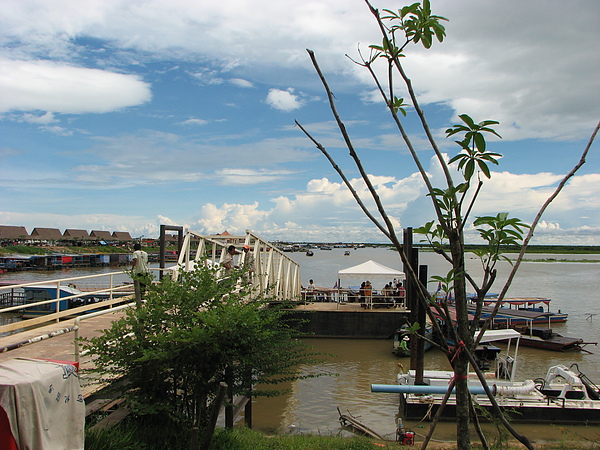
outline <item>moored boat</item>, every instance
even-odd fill
[[[410,335],[407,330],[409,326],[404,325],[394,332],[393,341],[393,348],[392,352],[397,356],[402,357],[410,357]],[[434,339],[433,338],[433,326],[428,323],[425,328],[424,336],[430,340]],[[424,340],[424,352],[432,348],[432,345],[430,341]]]
[[[529,347],[561,352],[578,350],[582,350],[589,353],[584,347],[588,345],[597,345],[597,342],[585,342],[583,339],[566,336],[556,333],[552,329],[529,327],[517,327],[516,330],[522,333],[521,341],[521,345]]]
[[[568,314],[559,311],[553,313],[550,309],[551,299],[538,297],[519,297],[517,298],[506,298],[502,300],[502,304],[493,320],[494,326],[503,326],[512,327],[520,325],[543,324],[548,325],[567,322]],[[487,297],[483,300],[484,305],[482,309],[482,319],[487,319],[491,314],[498,300],[496,297]],[[467,306],[470,313],[474,313],[476,305],[474,303]]]
[[[109,294],[88,294],[71,285],[57,287],[49,285],[35,285],[23,287],[24,302],[22,316],[24,319],[37,317],[57,312],[57,304],[58,302],[58,311],[64,311],[82,306],[94,304],[101,302],[109,298]],[[28,306],[27,305],[42,302],[59,299],[57,303],[56,301]],[[117,294],[113,293],[114,297],[125,295],[128,293]],[[93,312],[89,310],[85,312]]]
[[[550,423],[600,425],[600,388],[580,372],[562,365],[550,367],[544,378],[534,380],[514,381],[519,343],[521,336],[516,330],[488,330],[481,341],[490,342],[509,340],[506,354],[498,357],[492,372],[485,373],[486,382],[500,408],[509,415],[511,421],[526,423]],[[453,371],[439,371],[425,370],[423,374],[424,385],[415,385],[415,371],[398,374],[397,385],[382,385],[374,384],[370,387],[373,392],[401,393],[401,410],[405,420],[431,420],[439,408],[450,382],[455,375]],[[468,378],[468,385],[472,396],[480,407],[491,412],[492,405],[479,378],[472,372]],[[451,394],[440,418],[444,420],[454,420],[456,413],[456,396]],[[511,356],[510,349],[513,340],[517,341]]]

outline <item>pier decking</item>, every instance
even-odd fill
[[[15,358],[49,359],[63,361],[75,361],[74,325],[76,319],[69,319],[57,323],[53,323],[16,334],[0,337],[0,363]],[[89,338],[99,335],[102,330],[110,327],[111,323],[126,313],[121,310],[90,318],[79,322],[79,336]],[[80,369],[82,390],[85,398],[102,387],[86,377],[86,369],[93,369],[93,364],[90,356],[83,355],[80,359],[79,365]],[[39,340],[32,344],[24,344],[31,340]],[[17,347],[9,351],[6,350],[13,347]],[[55,333],[55,337],[49,337]]]

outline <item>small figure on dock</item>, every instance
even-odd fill
[[[312,278],[311,280],[310,278],[309,283],[306,288],[306,300],[309,301],[314,301],[314,296],[316,285],[315,287],[314,282]]]
[[[226,270],[228,272],[230,272],[234,267],[237,268],[235,265],[234,261],[234,257],[237,253],[237,252],[234,245],[230,245],[227,250],[227,252],[221,264]]]
[[[244,259],[244,268],[247,272],[245,276],[248,284],[252,284],[254,274],[256,271],[256,266],[254,256],[250,249],[250,245],[244,245],[243,250],[245,254]]]
[[[141,300],[146,290],[147,284],[150,279],[150,273],[148,265],[148,256],[147,252],[143,251],[140,243],[136,243],[134,246],[134,251],[132,257],[132,277],[134,284],[136,295],[136,300]]]

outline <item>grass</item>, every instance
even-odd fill
[[[364,437],[346,437],[326,435],[267,435],[241,426],[232,430],[220,429],[216,431],[210,446],[210,450],[278,450],[310,449],[315,450],[334,450],[339,449],[358,450],[378,448],[397,448],[396,443],[376,443],[371,439]],[[190,448],[190,431],[179,428],[175,423],[165,427],[164,422],[160,424],[152,422],[139,422],[135,420],[126,420],[118,425],[107,429],[86,431],[85,444],[86,450],[177,450]]]
[[[243,427],[237,427],[232,430],[217,429],[211,443],[210,450],[349,450],[398,449],[406,447],[392,441],[377,441],[373,439],[359,436],[347,437],[336,435],[304,434],[292,434],[270,435]],[[141,420],[131,417],[114,427],[98,431],[86,431],[85,450],[185,450],[190,448],[191,433],[176,424],[155,421]],[[534,442],[535,448],[539,450],[579,450],[600,449],[600,440],[587,440],[579,436],[573,436],[567,433],[560,442],[539,444]],[[489,440],[490,447],[494,450],[511,450],[525,448],[519,443],[512,440],[508,441],[504,440],[493,442]],[[455,444],[431,441],[428,448],[436,450],[441,449],[448,450],[456,448]],[[481,444],[473,437],[472,449],[482,449]],[[416,449],[422,442],[422,437],[415,444]]]
[[[108,254],[121,253],[131,253],[133,249],[119,246],[94,246],[90,247],[70,246],[39,246],[13,245],[12,246],[0,247],[0,256],[5,256],[13,254],[30,255],[44,255],[56,253],[76,254],[93,253],[104,253]],[[145,250],[149,252],[158,252],[160,247],[145,247]],[[176,248],[167,247],[167,250]]]

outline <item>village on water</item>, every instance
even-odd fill
[[[444,408],[440,408],[453,372],[424,367],[424,356],[435,340],[432,323],[425,319],[421,332],[427,339],[416,339],[409,329],[409,324],[421,319],[415,314],[419,309],[404,270],[369,260],[338,270],[334,283],[315,285],[312,280],[302,283],[301,265],[289,255],[301,256],[309,264],[321,255],[338,252],[344,262],[372,247],[390,248],[376,244],[268,242],[248,230],[244,236],[234,236],[227,232],[205,236],[176,227],[163,226],[158,239],[134,238],[128,232],[37,228],[28,233],[24,226],[0,226],[0,245],[4,251],[0,256],[0,297],[3,315],[12,317],[0,324],[0,379],[23,401],[21,384],[45,386],[50,380],[72,398],[80,398],[68,412],[77,436],[89,416],[99,411],[111,411],[102,427],[117,422],[127,415],[127,409],[114,407],[116,399],[107,396],[103,388],[83,375],[93,362],[90,356],[80,353],[78,338],[108,325],[139,300],[127,272],[132,263],[132,252],[136,242],[149,251],[148,260],[156,266],[156,281],[171,270],[185,270],[199,263],[208,264],[224,274],[227,255],[230,251],[234,262],[241,266],[252,260],[251,283],[271,292],[275,299],[292,305],[292,316],[302,321],[297,333],[315,338],[387,340],[393,358],[406,358],[406,370],[400,370],[396,379],[380,385],[374,379],[370,391],[399,395],[398,411],[399,417],[395,441],[403,445],[412,445],[418,438],[407,424],[432,417],[438,411],[445,420],[452,420],[455,406],[452,395]],[[598,343],[581,338],[564,336],[553,331],[568,320],[569,311],[553,310],[549,298],[541,297],[505,298],[474,355],[477,368],[485,373],[497,403],[515,422],[581,425],[600,425],[600,380],[589,378],[578,365],[554,364],[537,381],[516,379],[520,351],[527,347],[539,351],[586,354]],[[119,278],[114,272],[82,276],[32,279],[18,284],[10,278],[20,273],[56,272],[62,274],[65,269],[108,267],[123,275]],[[224,426],[232,427],[240,414],[250,422],[252,399],[232,398],[226,409]],[[339,412],[340,426],[379,440],[382,436],[352,415]],[[493,411],[485,388],[474,374],[469,387],[481,407]],[[47,248],[49,253],[29,254],[10,253],[11,247]],[[483,319],[491,316],[497,302],[496,293],[485,299]],[[11,430],[22,419],[9,410],[1,418]],[[58,442],[69,442],[63,431],[52,432],[38,439],[54,439]],[[9,431],[0,435],[1,448],[20,438]],[[435,313],[445,334],[442,339],[451,339],[450,327]],[[63,373],[82,373],[60,380]],[[432,298],[442,298],[443,292],[431,292]],[[452,313],[454,307],[451,300],[444,304]],[[40,411],[35,414],[55,414],[59,412]],[[31,426],[32,422],[24,422],[20,427]]]

